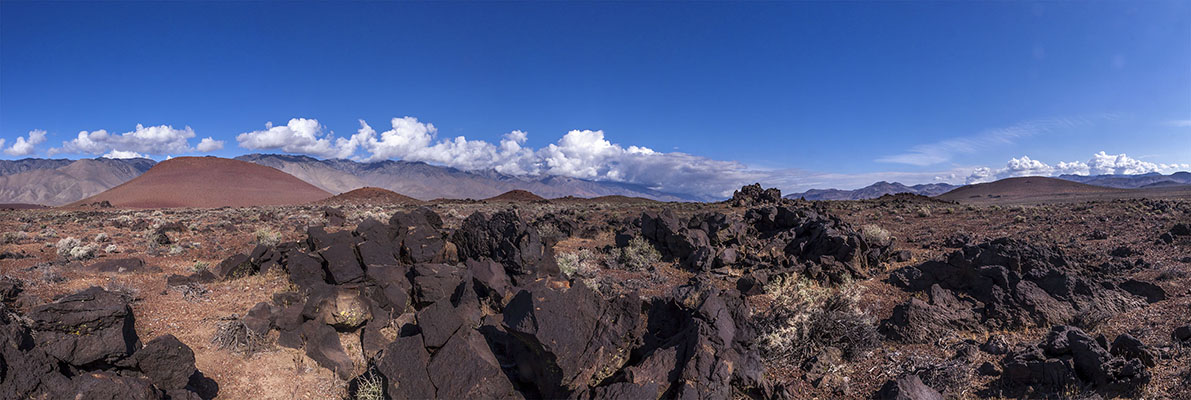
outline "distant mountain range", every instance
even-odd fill
[[[921,184],[909,186],[896,182],[889,182],[881,181],[863,188],[851,190],[827,189],[812,189],[805,192],[788,194],[784,197],[794,199],[803,198],[807,200],[859,200],[876,198],[888,194],[909,193],[927,196],[935,196],[952,190],[960,186],[943,183]]]
[[[155,161],[141,158],[133,159],[112,159],[104,158],[73,160],[59,159],[38,159],[29,158],[20,160],[0,160],[0,203],[18,203],[39,204],[55,206],[67,204],[105,191],[139,176],[155,165]]]
[[[1191,172],[1178,172],[1168,175],[1164,175],[1157,173],[1152,173],[1136,175],[1101,175],[1093,176],[1071,175],[1061,175],[1057,178],[1065,180],[1098,186],[1127,189],[1184,185],[1191,185]]]
[[[661,192],[642,185],[554,176],[514,176],[490,170],[467,171],[417,162],[400,161],[360,162],[339,159],[321,160],[301,155],[249,154],[235,159],[275,168],[332,194],[338,194],[365,187],[377,187],[422,200],[445,198],[485,199],[513,190],[525,190],[546,198],[617,196],[639,197],[665,201],[715,201],[723,199],[691,195]],[[136,178],[158,163],[149,159],[44,159],[28,158],[19,160],[0,160],[0,203],[23,203],[56,206],[68,204],[100,193]],[[814,189],[785,196],[810,200],[856,200],[876,198],[886,194],[909,193],[935,197],[961,187],[943,183],[908,185],[883,181],[855,190]],[[1122,189],[1157,188],[1191,185],[1191,172],[1179,172],[1168,175],[1155,173],[1136,175],[1103,175],[1095,176],[1061,175],[1057,179],[1097,186]]]
[[[909,193],[927,196],[937,196],[968,185],[953,185],[944,183],[922,184],[909,186],[896,182],[888,182],[882,181],[862,188],[851,190],[829,189],[812,189],[805,192],[788,194],[784,197],[793,199],[802,198],[809,200],[860,200],[877,198],[886,194]],[[1178,172],[1168,175],[1164,175],[1157,173],[1151,173],[1135,175],[1100,175],[1094,176],[1072,175],[1059,175],[1056,179],[1109,188],[1128,189],[1167,187],[1186,185],[1191,185],[1191,172]]]
[[[514,176],[490,170],[467,171],[418,162],[398,161],[383,161],[364,163],[341,159],[321,160],[306,156],[267,154],[248,154],[235,159],[276,168],[329,192],[337,194],[364,187],[377,187],[422,200],[431,200],[439,198],[460,198],[485,199],[513,190],[525,190],[546,198],[570,196],[581,197],[596,197],[610,195],[641,197],[664,201],[690,201],[713,200],[693,196],[660,192],[641,185],[601,181],[594,181],[558,176]]]

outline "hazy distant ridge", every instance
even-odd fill
[[[546,198],[554,198],[567,196],[590,197],[617,195],[647,198],[664,201],[687,201],[716,200],[656,191],[640,185],[590,180],[558,176],[517,176],[499,173],[493,170],[465,171],[450,167],[436,166],[421,162],[395,161],[390,160],[365,163],[340,159],[320,160],[304,155],[250,154],[236,157],[236,159],[276,168],[332,193],[342,193],[368,186],[381,188],[422,200],[441,198],[465,198],[480,199],[492,197],[515,189],[526,190]]]
[[[921,184],[909,186],[896,182],[889,182],[881,181],[863,188],[851,190],[829,189],[812,189],[805,192],[788,194],[784,197],[793,199],[804,198],[808,200],[859,200],[876,198],[888,194],[909,193],[927,196],[934,196],[945,193],[960,186],[943,183]]]

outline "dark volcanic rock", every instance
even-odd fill
[[[324,287],[329,286],[326,281],[326,275],[320,259],[304,253],[295,252],[288,255],[286,267],[289,272],[290,281],[303,290],[307,292],[316,291]]]
[[[153,399],[162,399],[165,392],[173,399],[198,398],[191,385],[195,376],[202,377],[195,369],[193,351],[170,335],[151,340],[143,349],[137,337],[131,309],[122,295],[93,287],[44,305],[36,307],[30,312],[28,327],[20,317],[0,304],[0,398]],[[205,391],[208,399],[217,395],[217,389]]]
[[[132,310],[124,296],[96,287],[92,287],[81,292],[64,297],[55,302],[34,308],[29,315],[33,322],[33,329],[39,332],[36,336],[37,346],[57,359],[72,365],[80,367],[96,363],[114,363],[132,354],[141,345],[136,333]]]
[[[379,296],[372,297],[379,306],[396,314],[403,314],[410,304],[410,293],[412,289],[412,285],[406,276],[410,269],[403,265],[386,265],[372,264],[367,268],[366,275],[380,289]]]
[[[444,298],[423,309],[417,313],[417,325],[421,329],[424,343],[427,348],[434,349],[442,347],[447,341],[463,324],[463,319],[458,315],[448,299]]]
[[[1119,284],[1120,288],[1133,295],[1144,298],[1147,302],[1152,303],[1167,299],[1167,294],[1161,287],[1153,283],[1141,281],[1133,279],[1129,279]]]
[[[1176,327],[1172,332],[1172,339],[1178,342],[1186,343],[1187,342],[1191,342],[1191,324]]]
[[[885,261],[889,256],[889,243],[869,243],[851,227],[837,218],[811,210],[784,206],[764,206],[748,210],[742,219],[720,213],[697,214],[688,220],[681,219],[668,209],[660,213],[645,212],[632,224],[640,229],[641,235],[657,248],[664,258],[677,260],[686,268],[696,271],[725,267],[745,269],[781,269],[788,274],[795,267],[810,278],[823,282],[840,283],[849,279],[866,277],[871,268]],[[618,246],[626,246],[630,235],[619,235]],[[751,250],[746,253],[740,252],[743,247]],[[754,280],[754,284],[765,284]]]
[[[400,249],[399,258],[407,264],[445,262],[445,242],[442,232],[442,220],[436,213],[428,208],[421,207],[413,211],[396,213],[390,219],[389,224],[393,232],[393,241]]]
[[[169,286],[183,286],[195,284],[204,284],[213,282],[219,279],[216,275],[206,269],[185,276],[176,274],[171,274],[166,277],[166,284]]]
[[[119,273],[142,272],[160,272],[161,268],[149,266],[140,258],[119,258],[115,259],[106,259],[93,263],[87,267],[99,272],[112,272]]]
[[[460,268],[446,264],[419,264],[414,266],[412,270],[413,278],[413,297],[418,307],[423,307],[439,300],[450,297],[463,282],[465,274]]]
[[[523,277],[557,276],[559,272],[552,248],[545,245],[536,230],[511,211],[497,212],[490,217],[478,212],[466,218],[459,229],[454,232],[452,239],[458,250],[459,259],[465,260],[469,258],[495,260],[504,266],[507,273],[515,279]]]
[[[920,378],[916,375],[908,375],[887,382],[878,392],[875,397],[882,400],[942,400],[944,396],[936,390],[924,384]]]
[[[931,298],[929,303],[916,298],[895,307],[892,316],[881,323],[880,330],[892,340],[909,343],[929,343],[956,330],[976,330],[979,326],[979,320],[966,303],[961,302],[949,291],[943,289],[934,284],[929,292]]]
[[[606,302],[584,285],[577,285],[567,289],[552,289],[543,285],[536,285],[518,293],[509,303],[504,312],[504,324],[509,333],[529,350],[527,354],[540,355],[518,361],[526,364],[521,367],[532,371],[525,377],[534,382],[545,397],[561,397],[580,388],[595,385],[620,368],[629,359],[628,351],[641,336],[640,300],[635,297],[619,298]]]
[[[319,252],[319,253],[325,261],[327,276],[334,283],[340,284],[357,282],[363,279],[365,275],[363,268],[356,253],[355,244],[348,240],[337,240]]]
[[[757,205],[776,203],[780,202],[782,198],[780,189],[775,188],[763,189],[759,183],[753,183],[755,184],[743,186],[741,189],[734,192],[730,202],[733,207],[751,207]]]
[[[482,335],[471,329],[462,329],[451,337],[444,346],[435,353],[428,364],[427,371],[431,381],[437,389],[437,397],[448,399],[501,399],[522,397],[517,393]]]
[[[103,371],[74,376],[70,381],[70,385],[54,389],[60,398],[89,399],[125,399],[129,400],[152,399],[159,399],[163,397],[152,385],[149,379],[142,377],[133,377],[121,376],[113,372]]]
[[[1077,328],[1066,326],[1055,326],[1041,343],[1010,354],[1003,360],[1003,372],[1002,379],[1008,387],[1020,389],[1031,387],[1041,392],[1061,391],[1071,387],[1092,387],[1098,392],[1112,396],[1132,394],[1149,382],[1151,375],[1144,361],[1135,354],[1130,354],[1129,338],[1117,338],[1124,348],[1119,352],[1129,356],[1118,356],[1110,353],[1103,338],[1093,338]]]
[[[23,284],[20,280],[6,276],[0,276],[0,303],[9,303],[15,301],[23,290]]]
[[[302,327],[302,335],[304,339],[306,354],[320,365],[335,372],[339,377],[345,380],[350,379],[354,371],[354,364],[343,348],[335,329],[319,321],[312,320],[306,322]]]
[[[324,218],[327,220],[327,226],[343,226],[346,222],[346,217],[342,209],[334,207],[325,207],[322,209]]]
[[[133,358],[137,368],[144,373],[157,388],[164,390],[173,390],[185,388],[190,378],[196,371],[194,353],[190,348],[172,335],[165,335],[148,341],[143,348],[134,353]]]
[[[424,347],[421,335],[415,335],[406,337],[400,337],[386,346],[377,364],[377,369],[387,378],[389,395],[394,399],[421,399],[436,398],[436,390],[428,375],[427,368],[430,362],[430,354]]]
[[[251,275],[256,272],[256,266],[252,264],[249,255],[243,254],[236,254],[225,259],[216,267],[215,274],[223,279],[235,279]]]
[[[928,290],[935,285],[945,290],[954,292],[968,308],[977,314],[983,324],[993,328],[1010,328],[1035,325],[1046,326],[1071,322],[1081,313],[1115,314],[1135,305],[1137,301],[1127,292],[1116,290],[1110,278],[1090,274],[1054,248],[1038,246],[1008,238],[1002,238],[978,245],[969,245],[951,254],[946,261],[932,261],[900,269],[891,274],[889,282],[908,291],[917,292]]]

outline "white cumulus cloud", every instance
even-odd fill
[[[1191,164],[1182,163],[1156,163],[1143,161],[1129,157],[1124,153],[1113,155],[1102,151],[1095,154],[1086,162],[1076,161],[1062,162],[1052,165],[1025,156],[1009,160],[1004,168],[994,169],[983,167],[977,168],[966,180],[968,184],[987,182],[1011,177],[1030,176],[1055,176],[1067,174],[1078,175],[1132,175],[1156,172],[1165,174],[1191,169]]]
[[[238,134],[236,139],[241,147],[256,150],[278,150],[289,153],[302,154],[308,154],[328,158],[347,158],[352,156],[355,151],[356,143],[350,140],[342,138],[336,138],[332,132],[324,132],[325,128],[315,119],[293,118],[284,126],[274,126],[271,122],[266,124],[266,129]]]
[[[104,158],[117,159],[146,158],[144,155],[135,152],[129,151],[113,150],[101,156]],[[173,157],[167,157],[168,159]]]
[[[391,120],[392,129],[379,133],[364,121],[360,121],[361,127],[349,142],[357,144],[369,155],[362,160],[369,161],[396,159],[433,163],[467,170],[492,169],[502,173],[517,175],[554,175],[584,179],[632,183],[672,192],[719,196],[762,174],[748,171],[743,164],[730,161],[719,161],[677,152],[663,153],[644,147],[615,144],[606,139],[603,131],[571,130],[555,143],[539,149],[525,147],[528,135],[522,131],[509,132],[496,144],[480,140],[469,140],[463,136],[435,141],[437,130],[433,125],[408,116]]]
[[[196,150],[200,152],[209,152],[213,151],[220,150],[224,147],[224,141],[220,140],[216,140],[211,137],[207,137],[202,139],[196,147]]]
[[[33,130],[28,133],[28,138],[22,137],[18,137],[10,148],[5,149],[4,152],[9,155],[16,156],[24,156],[32,154],[35,152],[35,147],[46,141],[46,131],[42,130]],[[4,147],[4,140],[0,138],[0,148]]]
[[[49,154],[104,154],[108,153],[117,154],[142,153],[152,155],[161,155],[173,153],[184,153],[192,151],[187,140],[195,136],[194,131],[188,126],[183,129],[176,129],[169,125],[145,126],[138,124],[135,130],[119,134],[112,134],[105,130],[87,131],[81,131],[74,140],[63,142],[62,147],[50,149]]]

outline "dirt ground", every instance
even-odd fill
[[[318,206],[200,209],[128,210],[112,209],[42,209],[1,211],[0,273],[24,281],[25,293],[15,304],[20,311],[91,286],[123,290],[135,295],[136,328],[142,340],[171,333],[195,350],[197,368],[219,384],[219,399],[323,399],[345,397],[347,384],[297,350],[277,347],[248,356],[217,348],[211,341],[219,322],[291,287],[284,275],[262,275],[205,285],[206,293],[187,293],[165,286],[165,276],[213,267],[230,255],[248,251],[259,241],[293,241],[303,239],[306,226],[326,223]],[[1054,245],[1082,264],[1094,265],[1115,260],[1110,251],[1125,246],[1134,252],[1125,261],[1146,264],[1130,273],[1133,277],[1155,282],[1171,296],[1134,312],[1111,316],[1091,330],[1111,337],[1127,331],[1151,346],[1168,346],[1173,327],[1191,322],[1191,248],[1185,242],[1160,246],[1154,241],[1174,223],[1191,221],[1191,200],[1125,200],[1026,206],[965,205],[900,195],[877,200],[813,203],[855,226],[874,224],[893,234],[895,250],[910,251],[910,259],[885,265],[885,272],[854,284],[861,294],[860,306],[875,322],[889,317],[893,307],[911,296],[883,281],[893,269],[943,257],[954,250],[943,245],[949,238],[966,235],[979,240],[1005,236]],[[671,208],[683,215],[715,211],[740,214],[744,210],[723,204],[665,203],[620,199],[613,201],[500,202],[440,202],[427,205],[440,214],[448,228],[456,227],[468,214],[512,208],[530,219],[549,213],[569,213],[583,218],[577,233],[555,245],[556,254],[578,257],[584,280],[605,290],[637,290],[645,297],[659,295],[688,280],[693,274],[663,261],[650,270],[636,272],[613,268],[609,263],[616,223],[645,211]],[[815,387],[798,367],[771,363],[769,377],[788,385],[797,398],[860,398],[869,396],[887,380],[907,370],[945,363],[964,339],[984,342],[986,334],[950,337],[932,345],[903,345],[887,341],[878,349],[833,371],[845,384]],[[1191,352],[1175,349],[1153,369],[1154,379],[1145,389],[1144,398],[1191,398]],[[350,204],[343,207],[350,227],[367,217],[386,220],[393,212],[415,206]],[[137,257],[161,271],[103,273],[87,268],[98,260]],[[93,257],[83,261],[67,261],[57,251],[59,241],[74,237],[93,250]],[[989,397],[992,379],[973,374],[967,388],[952,396],[960,398]],[[1035,343],[1047,332],[1047,327],[1000,333],[1016,343]],[[168,231],[169,244],[158,244],[153,231],[177,223],[181,229]],[[773,300],[766,293],[748,300],[759,311]],[[726,276],[719,281],[726,287],[734,286],[736,277]]]

